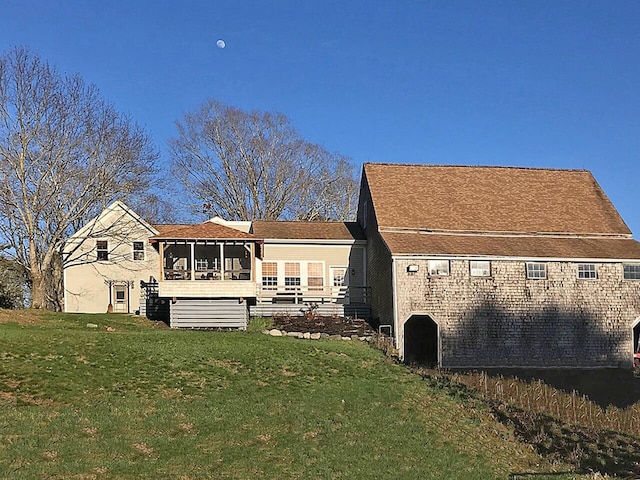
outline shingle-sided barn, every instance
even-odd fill
[[[357,218],[367,238],[367,280],[371,290],[371,310],[380,323],[390,325],[401,357],[407,361],[417,360],[447,367],[550,366],[630,366],[640,313],[640,246],[589,171],[517,168],[364,164]]]

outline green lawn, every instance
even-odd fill
[[[506,478],[510,472],[552,472],[554,468],[539,458],[527,447],[514,441],[512,433],[491,418],[486,407],[477,401],[452,398],[364,344],[335,341],[309,341],[265,336],[259,333],[178,331],[158,328],[145,320],[119,315],[74,315],[21,312],[18,322],[11,322],[13,313],[3,311],[0,316],[0,478],[106,479],[110,478],[247,479],[260,478],[349,479]],[[87,328],[87,323],[97,324],[99,328]],[[552,475],[554,479],[575,477]]]

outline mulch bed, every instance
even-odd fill
[[[350,319],[342,317],[320,316],[275,316],[273,319],[274,328],[291,332],[300,332],[323,333],[331,335],[352,336],[350,335],[365,336],[369,336],[375,333],[371,327],[365,320],[359,319]]]

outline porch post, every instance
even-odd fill
[[[225,280],[225,271],[224,250],[224,242],[220,242],[220,259],[221,263],[220,268],[220,278],[221,280]]]
[[[190,277],[192,281],[195,280],[195,241],[192,243],[190,243],[190,248],[191,266],[190,271],[191,269]]]
[[[164,269],[164,242],[160,242],[159,245],[159,251],[160,273],[160,277],[159,281],[161,281],[165,280]]]

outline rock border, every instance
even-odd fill
[[[373,337],[371,336],[361,336],[355,335],[347,336],[335,335],[319,332],[289,332],[284,330],[275,329],[263,330],[261,333],[275,337],[290,337],[299,339],[316,340],[326,339],[331,340],[354,341],[371,342]]]

